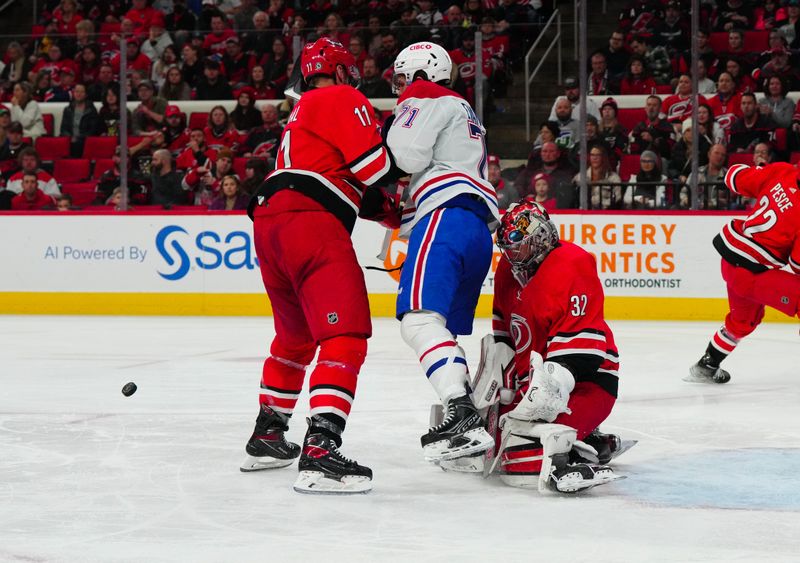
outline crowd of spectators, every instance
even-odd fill
[[[87,158],[87,138],[119,135],[121,88],[137,107],[128,113],[128,132],[135,137],[128,159],[131,194],[135,204],[200,205],[216,208],[241,207],[256,182],[238,175],[232,163],[248,158],[245,170],[267,170],[275,154],[292,102],[288,98],[279,104],[263,100],[282,100],[300,48],[323,35],[341,42],[354,56],[364,78],[360,88],[369,98],[392,97],[391,81],[392,63],[401,49],[414,41],[431,40],[447,48],[454,62],[453,86],[473,104],[476,78],[486,82],[487,101],[503,95],[511,77],[510,65],[524,53],[525,45],[536,35],[530,31],[550,14],[553,2],[505,0],[384,0],[47,0],[39,3],[41,17],[29,40],[8,42],[0,66],[0,196],[0,207],[35,207],[46,200],[40,197],[10,201],[24,189],[8,180],[22,169],[21,152],[38,147],[37,139],[50,135],[70,138],[68,158]],[[119,196],[119,154],[100,169],[94,159],[86,181],[96,181],[95,203],[114,205]],[[217,101],[237,99],[237,107],[229,114],[222,105],[213,108],[206,123],[189,126],[187,117],[173,102],[192,100]],[[49,130],[41,103],[67,102],[58,132]],[[483,68],[476,71],[474,33],[483,32]],[[126,75],[121,77],[121,37],[126,37]],[[38,158],[37,170],[53,172],[51,161]],[[59,182],[44,196],[60,196]],[[177,175],[180,182],[160,181]]]
[[[726,196],[719,188],[726,169],[731,163],[761,164],[777,160],[800,161],[800,106],[787,97],[787,92],[800,90],[800,0],[700,0],[702,27],[697,35],[699,58],[697,123],[692,123],[691,49],[688,0],[631,0],[619,16],[618,28],[611,34],[606,45],[593,51],[587,62],[588,94],[606,99],[599,108],[591,99],[586,108],[588,119],[583,132],[578,120],[579,100],[578,79],[567,77],[564,95],[556,99],[549,119],[541,124],[526,166],[515,176],[514,187],[521,195],[534,195],[543,173],[558,207],[577,207],[580,157],[576,147],[581,132],[586,136],[590,208],[621,209],[662,207],[686,209],[692,204],[687,182],[692,179],[692,128],[698,128],[698,195],[700,208],[723,209],[743,208],[753,203]],[[647,96],[642,110],[627,109],[623,124],[618,99],[626,94]]]

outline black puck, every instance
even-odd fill
[[[128,397],[134,394],[137,390],[137,385],[133,382],[129,382],[123,386],[122,390],[122,394],[127,397]]]

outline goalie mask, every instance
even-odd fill
[[[513,273],[524,286],[537,267],[558,244],[559,240],[558,230],[543,207],[535,202],[525,200],[520,203],[511,205],[502,218],[500,226],[497,231],[497,244],[505,258],[511,263]]]
[[[443,47],[431,42],[418,42],[407,47],[398,54],[394,62],[393,93],[398,94],[398,88],[397,77],[402,76],[405,80],[405,84],[409,84],[416,78],[420,76],[432,82],[436,83],[444,81],[449,84],[452,67],[452,62],[448,53]]]

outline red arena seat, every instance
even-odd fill
[[[619,175],[622,181],[627,182],[631,175],[637,173],[639,169],[639,163],[640,155],[632,155],[624,154],[620,162]]]
[[[233,169],[235,173],[242,181],[245,177],[245,172],[247,163],[250,158],[242,157],[238,157],[234,159],[233,165]]]
[[[113,168],[113,159],[97,159],[95,162],[92,177],[96,179],[100,178],[104,172]]]
[[[731,166],[735,164],[753,165],[753,152],[735,153],[728,153],[728,166]]]
[[[195,128],[203,128],[208,125],[208,120],[209,112],[193,112],[190,116],[188,126],[190,129]]]
[[[42,160],[47,161],[68,157],[70,154],[70,137],[51,137],[43,136],[37,138],[35,144],[35,148]]]
[[[618,121],[628,131],[632,130],[638,123],[645,120],[646,116],[644,108],[620,108],[618,112]]]
[[[795,164],[799,162],[800,162],[800,152],[792,152],[790,156],[790,163]]]
[[[54,176],[57,182],[62,183],[67,183],[82,182],[90,178],[90,161],[87,159],[57,159],[54,164]]]
[[[89,159],[112,158],[118,143],[118,139],[115,137],[87,137],[84,146],[83,157]]]
[[[73,204],[77,206],[82,206],[90,204],[95,201],[96,194],[95,191],[95,184],[91,183],[67,183],[62,185],[62,193],[70,195],[73,199]]]
[[[46,134],[51,136],[54,135],[54,115],[45,113],[43,116],[43,121],[46,133]]]

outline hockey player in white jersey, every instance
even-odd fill
[[[421,438],[425,458],[430,461],[453,459],[493,448],[494,442],[468,395],[467,386],[467,363],[463,349],[456,343],[456,334],[471,334],[474,314],[482,284],[489,269],[492,255],[492,234],[498,223],[499,215],[495,190],[487,178],[487,154],[484,137],[485,130],[475,113],[465,100],[448,88],[452,65],[449,55],[442,47],[427,41],[411,45],[399,53],[394,64],[394,90],[400,96],[385,140],[398,168],[411,175],[408,198],[403,212],[400,237],[408,239],[408,252],[399,283],[396,312],[404,341],[416,352],[423,370],[445,407],[444,420]]]

